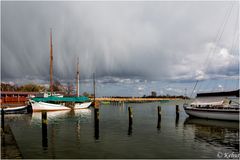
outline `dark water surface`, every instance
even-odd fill
[[[171,101],[173,102],[162,103],[158,102],[154,103],[125,104],[116,106],[112,105],[101,105],[99,113],[99,126],[95,125],[93,108],[73,111],[59,111],[47,113],[48,119],[47,132],[42,134],[41,113],[34,113],[31,115],[6,115],[6,123],[9,123],[17,141],[24,158],[63,158],[67,159],[72,158],[155,158],[221,158],[218,153],[239,153],[239,123],[213,120],[195,119],[188,118],[183,109],[181,101]],[[128,118],[128,106],[133,106],[133,124],[129,127]],[[157,106],[162,105],[162,114],[161,121],[158,125]],[[180,112],[179,119],[175,117],[175,104],[180,104]]]

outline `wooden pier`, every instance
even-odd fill
[[[149,102],[168,100],[180,100],[183,98],[143,98],[137,97],[121,98],[105,97],[101,98],[96,98],[96,101],[100,101],[101,103],[101,101],[110,102],[136,102],[134,103],[141,102]]]

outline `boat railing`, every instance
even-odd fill
[[[236,110],[239,110],[240,109],[238,105],[225,106],[223,105],[191,105],[191,107],[199,109],[217,109],[230,110],[234,110],[232,109]]]

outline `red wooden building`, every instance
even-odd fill
[[[35,96],[40,93],[38,92],[24,92],[8,91],[1,91],[1,104],[12,103],[25,103],[31,95],[32,96]]]

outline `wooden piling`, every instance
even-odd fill
[[[4,111],[2,107],[1,112],[1,127],[4,134],[4,125],[5,127],[4,120]]]
[[[133,120],[133,118],[132,107],[128,107],[129,119],[129,124],[132,124]]]
[[[158,119],[157,128],[160,129],[161,125],[161,106],[158,106]]]
[[[132,107],[128,107],[129,120],[128,133],[129,136],[132,135],[132,128],[133,118]]]
[[[47,113],[48,112],[44,111],[42,113],[42,145],[44,149],[48,147],[48,143],[47,128]]]
[[[179,115],[179,105],[176,105],[176,115]]]
[[[161,106],[158,106],[158,118],[161,118]]]

